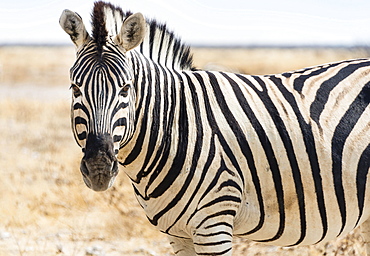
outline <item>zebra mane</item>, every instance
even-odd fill
[[[193,60],[190,51],[190,47],[182,43],[180,39],[175,36],[174,33],[167,29],[166,24],[161,24],[154,20],[147,20],[147,31],[144,39],[140,46],[140,52],[145,56],[158,63],[170,68],[185,69],[193,69]],[[96,42],[98,55],[101,56],[103,47],[107,42],[108,40],[112,41],[114,37],[118,34],[125,19],[134,13],[130,11],[124,12],[121,8],[102,1],[95,2],[91,18],[92,22],[92,36]]]

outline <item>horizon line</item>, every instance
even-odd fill
[[[245,48],[249,49],[258,48],[278,48],[282,49],[301,48],[334,48],[332,49],[339,48],[337,49],[344,48],[348,49],[355,48],[363,48],[365,49],[370,48],[370,44],[292,44],[286,43],[288,44],[185,44],[192,48],[209,48],[214,49],[218,48],[231,49],[241,49]],[[74,44],[64,43],[21,43],[0,43],[0,47],[74,47]]]

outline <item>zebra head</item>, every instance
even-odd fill
[[[134,14],[125,19],[122,23],[120,31],[113,37],[109,35],[104,26],[106,20],[104,12],[93,14],[93,34],[91,38],[86,30],[81,18],[77,13],[65,9],[60,18],[60,25],[71,38],[77,49],[77,56],[76,61],[70,71],[72,95],[71,119],[73,133],[77,142],[82,149],[84,155],[81,161],[80,169],[85,183],[88,187],[96,191],[103,191],[111,187],[118,173],[118,166],[116,156],[119,150],[133,135],[135,118],[135,105],[136,97],[135,90],[132,86],[133,82],[133,71],[126,53],[141,43],[145,34],[146,23],[141,13]]]

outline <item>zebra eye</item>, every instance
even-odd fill
[[[125,85],[121,90],[119,95],[125,97],[129,96],[128,95],[128,92],[130,88],[130,85]]]
[[[78,86],[73,84],[72,84],[70,88],[72,89],[74,97],[76,97],[76,98],[82,95],[82,94]]]

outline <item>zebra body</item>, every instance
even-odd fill
[[[333,239],[354,229],[369,218],[369,193],[366,187],[369,167],[370,89],[370,60],[364,59],[338,62],[276,75],[252,76],[230,73],[193,70],[188,48],[182,45],[165,27],[153,21],[146,23],[140,14],[125,13],[110,4],[99,2],[94,7],[93,23],[94,29],[92,39],[85,30],[81,18],[73,12],[64,11],[60,23],[77,47],[77,60],[71,71],[72,88],[74,92],[72,108],[72,125],[77,142],[86,152],[81,164],[81,171],[87,185],[95,190],[104,190],[111,186],[117,173],[117,160],[131,180],[138,200],[151,223],[168,235],[176,255],[231,255],[232,235],[240,235],[256,241],[285,246],[313,244]],[[365,228],[365,243],[370,239]]]
[[[139,201],[152,223],[168,234],[184,237],[190,237],[194,228],[211,214],[205,209],[211,205],[217,206],[214,213],[229,211],[234,234],[243,235],[253,240],[280,245],[311,244],[332,239],[351,230],[357,225],[368,218],[368,205],[364,205],[365,195],[358,199],[358,195],[364,192],[360,183],[367,179],[367,170],[358,168],[362,152],[366,152],[369,141],[363,138],[369,128],[369,110],[365,101],[361,109],[351,109],[355,101],[369,100],[369,85],[362,87],[350,86],[359,78],[364,86],[369,80],[369,60],[354,60],[356,61],[328,64],[326,68],[338,71],[351,65],[360,67],[357,74],[343,81],[331,92],[335,98],[324,108],[318,124],[311,117],[310,108],[314,104],[319,87],[313,88],[319,81],[327,81],[325,75],[310,77],[300,93],[294,90],[295,76],[307,75],[326,67],[316,67],[302,71],[272,76],[250,76],[227,73],[199,71],[186,71],[178,73],[175,84],[181,84],[184,96],[179,98],[179,104],[183,104],[186,111],[181,117],[180,106],[173,119],[182,120],[188,119],[185,131],[179,131],[179,127],[173,127],[170,152],[178,152],[183,145],[185,151],[182,159],[169,156],[166,165],[160,167],[163,173],[169,175],[177,172],[172,185],[164,190],[158,199],[158,189],[169,184],[162,184],[166,177],[159,178],[159,182],[152,181],[158,178],[154,169],[146,177],[154,183],[148,183],[144,178],[138,179],[137,170],[147,170],[148,166],[157,164],[158,159],[142,166],[150,148],[144,148],[152,144],[161,145],[165,136],[158,135],[155,141],[143,143],[142,154],[138,154],[133,162],[125,163],[128,155],[133,151],[140,134],[139,128],[132,139],[119,153],[126,171],[134,182]],[[354,127],[350,124],[346,128],[351,130],[351,136],[339,138],[351,144],[340,152],[332,152],[333,137],[339,124],[347,125],[346,112],[361,118]],[[332,155],[343,156],[347,159],[337,160],[344,163],[339,173],[332,173]],[[337,199],[340,189],[336,190],[333,175],[345,176],[345,182],[340,181],[339,186],[343,184],[343,197]],[[167,109],[157,98],[152,87],[153,99],[145,98],[158,108]],[[142,127],[142,123],[152,122],[144,118],[138,118],[138,127]],[[178,170],[172,166],[180,160],[184,163]],[[339,115],[338,108],[343,108],[347,111]],[[290,101],[281,101],[285,93]],[[163,135],[165,131],[148,129]],[[197,121],[189,120],[189,116],[198,117]],[[144,96],[150,94],[146,90],[140,93]],[[143,107],[140,117],[146,115]],[[356,153],[352,146],[356,140]],[[179,140],[179,135],[188,141]]]

